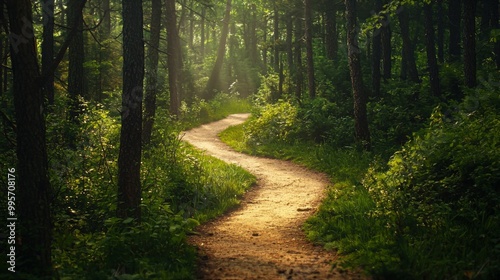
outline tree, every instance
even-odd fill
[[[9,20],[11,60],[13,75],[13,91],[15,112],[17,127],[17,147],[16,151],[18,162],[16,170],[16,181],[18,192],[19,218],[20,227],[19,232],[21,243],[15,245],[21,249],[19,264],[20,271],[33,274],[39,277],[50,277],[52,273],[51,248],[53,225],[50,211],[51,187],[48,175],[48,165],[45,132],[44,105],[40,82],[41,77],[38,63],[32,18],[31,1],[27,0],[6,0]]]
[[[44,94],[47,98],[50,105],[54,104],[54,78],[53,74],[49,72],[53,62],[54,54],[54,0],[42,0],[43,31],[43,39],[41,47],[42,57],[42,76],[47,77],[45,82],[43,85],[43,90]]]
[[[178,85],[180,68],[179,65],[180,55],[177,53],[180,52],[180,46],[179,37],[176,24],[177,20],[176,19],[175,0],[166,0],[166,18],[167,40],[167,54],[168,76],[169,83],[170,101],[170,114],[177,117],[179,116],[180,99],[179,94],[179,83]]]
[[[435,34],[433,24],[433,15],[432,4],[424,4],[424,14],[425,20],[424,20],[426,44],[427,62],[429,69],[429,75],[430,81],[431,91],[434,96],[440,96],[440,91],[439,71],[436,56],[435,42],[434,38]]]
[[[337,10],[336,5],[334,1],[326,0],[324,4],[325,4],[325,26],[326,36],[325,40],[326,54],[327,58],[335,62],[337,58],[338,48],[338,37],[336,11]]]
[[[316,89],[314,69],[314,63],[313,56],[314,58],[312,40],[313,40],[312,19],[312,0],[304,0],[305,22],[305,33],[306,53],[308,84],[308,89],[310,98],[316,98]]]
[[[69,110],[69,118],[71,122],[78,123],[78,118],[81,113],[81,105],[80,98],[87,98],[85,91],[84,59],[83,19],[82,10],[79,8],[84,0],[68,0],[68,25],[76,28],[75,34],[70,42],[68,54],[69,59],[68,82],[68,91],[70,99]],[[71,147],[74,145],[74,135],[70,135],[68,140]]]
[[[226,43],[229,31],[229,25],[231,10],[231,0],[227,0],[221,33],[221,37],[220,37],[216,60],[210,76],[206,87],[204,96],[208,99],[213,98],[216,92],[222,90],[222,87],[220,79],[220,73],[223,65],[223,61],[225,54],[226,47]]]
[[[296,80],[295,91],[295,96],[298,101],[300,101],[302,97],[303,82],[302,61],[302,33],[303,27],[302,29],[303,24],[301,15],[300,11],[301,9],[300,0],[297,0],[295,20],[295,35],[294,33],[295,41],[294,47],[295,67],[295,75],[294,79]]]
[[[464,69],[465,85],[471,88],[476,86],[476,49],[475,24],[476,0],[464,0],[464,37],[463,41],[464,47]]]
[[[138,222],[141,216],[140,204],[141,200],[141,182],[140,177],[141,157],[142,107],[143,89],[142,85],[144,74],[144,47],[142,37],[142,30],[143,24],[142,15],[142,1],[136,1],[122,0],[123,34],[123,81],[120,144],[118,163],[118,189],[117,216],[121,218],[134,218]]]
[[[382,46],[381,32],[382,27],[378,27],[373,31],[372,42],[372,90],[373,96],[378,97],[380,96],[381,70]],[[382,0],[376,0],[374,3],[374,9],[377,14],[382,10]]]
[[[150,38],[148,50],[147,60],[146,83],[144,103],[145,107],[144,114],[143,133],[142,137],[144,145],[150,142],[156,109],[156,97],[158,90],[157,75],[159,56],[159,46],[161,26],[161,10],[162,5],[161,0],[152,0],[152,13],[150,27]]]
[[[460,42],[461,40],[461,4],[462,0],[449,0],[449,11],[448,15],[449,21],[449,43],[448,47],[449,57],[449,61],[453,62],[458,60],[461,54]]]
[[[364,87],[361,69],[360,52],[361,52],[358,44],[356,20],[357,15],[356,0],[345,0],[346,10],[346,18],[348,58],[353,96],[354,100],[354,108],[355,130],[356,139],[362,144],[364,148],[368,150],[371,148],[370,133],[368,127],[368,122],[366,108],[367,98]]]
[[[419,83],[420,79],[418,75],[418,71],[416,65],[414,51],[410,37],[410,33],[409,24],[410,23],[408,11],[406,7],[401,7],[398,15],[401,31],[402,47],[403,51],[402,58],[402,64],[406,67],[402,67],[402,78],[406,80],[406,75],[408,74],[409,79],[414,82]]]
[[[385,81],[391,79],[392,73],[392,48],[391,44],[392,32],[389,19],[387,15],[384,15],[383,24],[382,23],[381,34],[382,45],[383,67],[383,75]]]

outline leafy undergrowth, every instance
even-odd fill
[[[116,218],[116,194],[119,127],[119,120],[101,107],[86,108],[78,128],[73,126],[55,111],[47,120],[51,180],[56,196],[53,203],[54,229],[53,260],[56,276],[60,279],[194,279],[196,251],[186,243],[187,237],[199,223],[212,219],[238,204],[241,196],[255,181],[253,175],[234,165],[230,165],[202,153],[179,140],[179,132],[183,129],[224,117],[229,114],[246,111],[248,102],[221,95],[215,101],[202,105],[206,113],[193,116],[183,122],[172,121],[163,110],[158,111],[151,143],[144,148],[141,171],[142,185],[142,213],[140,225],[130,219],[123,220]],[[68,132],[76,136],[76,149],[69,149],[64,137]]]
[[[377,152],[361,152],[355,147],[340,147],[330,144],[307,141],[301,135],[300,116],[287,109],[288,114],[282,114],[282,109],[294,105],[277,103],[266,107],[247,123],[224,131],[220,136],[224,141],[240,151],[260,155],[292,160],[329,174],[334,182],[317,214],[307,221],[305,230],[310,239],[323,244],[328,248],[337,250],[343,256],[337,265],[347,268],[361,268],[367,273],[377,278],[393,279],[496,279],[500,274],[500,154],[500,110],[498,91],[477,90],[477,94],[470,94],[462,103],[454,105],[452,111],[437,107],[425,128],[421,129],[387,161]]]

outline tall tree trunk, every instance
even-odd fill
[[[32,21],[31,0],[7,0],[6,3],[8,12],[11,43],[10,47],[13,78],[13,90],[14,104],[17,127],[17,168],[9,167],[9,173],[15,175],[15,186],[17,193],[16,203],[19,207],[19,217],[15,217],[17,213],[9,214],[8,218],[18,218],[18,221],[10,221],[9,224],[20,225],[15,229],[18,233],[18,238],[15,245],[18,258],[16,272],[31,274],[41,278],[45,277],[49,278],[52,274],[51,249],[52,233],[53,224],[50,212],[51,187],[48,175],[48,167],[45,132],[45,120],[43,114],[44,99],[40,83],[41,77],[38,64],[34,32]],[[22,244],[17,242],[22,239]]]
[[[85,91],[84,58],[83,18],[83,11],[78,7],[81,7],[82,0],[68,0],[68,25],[77,29],[70,43],[68,55],[69,59],[68,82],[68,91],[70,99],[69,114],[70,121],[76,124],[78,123],[78,118],[81,113],[81,105],[80,98],[87,98]],[[70,135],[68,140],[71,147],[74,145],[74,135]]]
[[[51,66],[53,62],[54,54],[54,0],[43,0],[42,3],[43,29],[43,39],[41,47],[42,55],[42,76],[46,77],[46,80],[43,85],[43,91],[50,105],[54,105],[54,78],[53,73],[49,73]]]
[[[158,90],[157,73],[159,57],[159,45],[161,26],[161,9],[162,5],[161,0],[152,0],[151,30],[150,31],[151,35],[148,50],[146,72],[146,86],[144,102],[145,107],[144,114],[144,118],[142,136],[143,144],[146,145],[150,143],[153,125],[154,123],[156,108],[156,98]]]
[[[294,13],[291,12],[287,13],[286,22],[286,48],[287,60],[289,75],[291,75],[294,71],[293,49],[293,14]]]
[[[444,15],[443,0],[437,0],[437,50],[438,48],[437,54],[438,60],[440,63],[444,63]]]
[[[302,41],[303,23],[302,21],[300,0],[299,0],[296,9],[297,9],[297,13],[295,17],[295,32],[294,36],[295,38],[294,47],[295,67],[294,74],[295,72],[294,78],[296,82],[295,89],[295,95],[296,99],[300,102],[302,98],[303,81],[302,60]]]
[[[111,32],[111,11],[110,0],[102,0],[102,5],[103,15],[102,19],[103,31],[103,35],[107,38],[110,36]]]
[[[421,83],[418,75],[418,71],[416,65],[414,51],[410,37],[409,20],[409,15],[407,10],[404,7],[398,14],[398,18],[400,23],[402,43],[403,53],[404,58],[402,59],[405,61],[409,79],[414,82]]]
[[[214,97],[217,91],[221,91],[222,87],[220,79],[220,73],[223,65],[223,61],[225,54],[226,47],[226,43],[229,31],[229,27],[231,8],[231,0],[227,0],[226,4],[226,8],[222,26],[221,35],[217,52],[217,57],[206,87],[204,95],[206,99],[210,99]]]
[[[326,54],[327,58],[333,61],[337,61],[338,45],[338,35],[336,17],[336,9],[334,1],[327,0],[325,3],[326,4],[325,11],[325,18],[326,38],[325,42],[326,50]]]
[[[357,33],[357,26],[356,19],[357,15],[356,4],[357,0],[345,0],[346,9],[347,31],[348,65],[349,64],[354,103],[355,132],[356,138],[368,151],[371,147],[370,132],[369,133],[367,114],[366,110],[367,96],[364,88],[361,69],[360,55],[361,51],[358,44]]]
[[[205,24],[206,8],[204,7],[202,7],[200,29],[200,52],[201,60],[203,60],[205,55]]]
[[[424,20],[426,39],[426,44],[427,62],[429,70],[429,75],[430,81],[431,91],[434,96],[439,96],[441,95],[438,66],[436,56],[435,42],[434,38],[435,34],[434,29],[433,13],[432,4],[424,4],[424,14],[425,20]]]
[[[140,222],[141,214],[140,204],[141,200],[141,182],[140,178],[141,156],[142,146],[141,142],[142,126],[142,109],[144,65],[143,23],[142,1],[136,1],[122,0],[123,34],[123,73],[122,112],[119,155],[118,162],[118,187],[117,216],[121,218],[135,218],[136,222]]]
[[[304,0],[305,20],[305,32],[306,52],[307,68],[308,84],[309,98],[316,98],[316,89],[314,67],[314,62],[313,57],[314,57],[312,39],[313,35],[312,24],[312,0]]]
[[[382,52],[381,27],[373,31],[372,43],[373,47],[372,54],[372,92],[374,97],[380,97],[381,75],[381,64]],[[374,9],[377,14],[382,10],[382,0],[375,0],[374,5]]]
[[[458,60],[461,54],[461,50],[460,46],[461,36],[461,5],[462,0],[449,0],[449,42],[449,61],[454,62]]]
[[[499,16],[499,2],[497,1],[493,1],[492,5],[491,26],[494,29],[500,29]],[[497,40],[494,44],[493,50],[495,63],[498,70],[499,68],[500,70],[500,40]]]
[[[168,78],[169,82],[170,102],[170,114],[176,117],[178,117],[180,113],[179,79],[180,72],[179,61],[180,58],[179,51],[180,46],[179,37],[176,24],[177,20],[176,19],[175,0],[166,0],[166,18],[167,40],[167,52]]]
[[[384,16],[384,22],[382,26],[381,32],[383,63],[383,76],[386,81],[390,79],[391,79],[392,73],[392,51],[391,42],[392,32],[390,24],[390,22],[387,18],[387,16]]]
[[[476,51],[475,24],[476,0],[465,0],[464,3],[464,67],[465,85],[471,88],[476,86]]]
[[[273,22],[274,28],[273,35],[274,41],[273,48],[274,52],[273,57],[273,67],[275,72],[277,73],[279,72],[280,62],[280,42],[279,21],[279,13],[278,9],[277,2],[278,1],[274,0],[274,14],[273,12],[274,17]]]

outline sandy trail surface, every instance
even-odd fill
[[[250,114],[234,114],[225,119],[190,130],[183,135],[183,139],[210,155],[245,168],[257,177],[257,185],[245,194],[240,207],[224,216],[200,226],[197,230],[200,234],[191,236],[189,242],[198,248],[199,258],[198,279],[358,279],[363,278],[358,274],[342,272],[332,269],[332,264],[337,258],[336,253],[324,251],[321,246],[315,245],[307,241],[301,227],[306,219],[313,214],[320,203],[329,180],[324,174],[314,172],[290,162],[251,156],[236,152],[219,140],[218,133],[230,126],[240,124],[248,118]]]

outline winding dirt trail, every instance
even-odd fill
[[[360,275],[331,270],[331,263],[336,259],[336,255],[308,242],[301,228],[305,220],[313,213],[323,197],[325,187],[330,183],[325,175],[311,171],[290,162],[251,156],[236,152],[220,141],[217,134],[229,126],[240,124],[248,118],[249,114],[234,114],[223,120],[208,124],[186,132],[182,139],[209,154],[230,163],[236,164],[248,170],[258,178],[257,185],[246,194],[239,208],[220,218],[201,226],[198,230],[201,234],[190,237],[190,242],[199,249],[199,279],[361,279]]]

